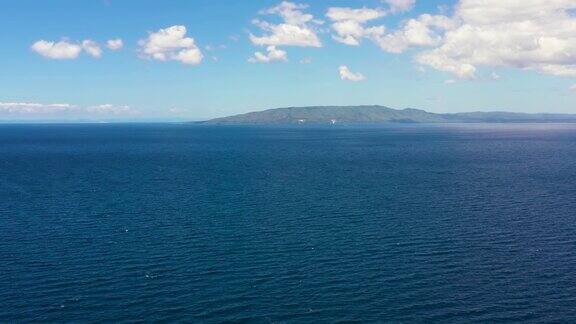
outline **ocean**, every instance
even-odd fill
[[[576,124],[483,124],[302,127],[256,127],[206,126],[190,124],[41,124],[37,125],[0,125],[0,322],[184,322],[207,323],[232,322],[277,323],[394,322],[576,322]]]

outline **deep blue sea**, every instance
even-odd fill
[[[377,127],[213,127],[182,124],[98,124],[90,125],[0,125],[0,323],[175,321],[204,323],[233,322],[276,323],[395,322],[576,322],[576,125],[400,125]]]

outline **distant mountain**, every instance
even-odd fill
[[[327,106],[305,107],[295,107],[271,109],[209,120],[201,123],[208,124],[330,124],[368,124],[391,123],[469,123],[480,122],[511,123],[532,122],[530,123],[564,122],[576,123],[576,115],[558,114],[534,114],[499,112],[484,112],[441,114],[432,113],[422,110],[409,108],[401,110],[394,109],[387,107],[373,105],[375,106]]]
[[[567,123],[572,123],[576,122],[576,115],[568,114],[547,114],[543,113],[535,114],[522,113],[500,112],[472,112],[468,113],[443,114],[447,118],[459,122],[479,122],[502,123],[553,123],[555,122],[560,123],[564,122]]]

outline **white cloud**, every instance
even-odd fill
[[[106,44],[107,48],[114,51],[122,49],[124,45],[123,40],[118,38],[119,39],[112,39],[108,40]]]
[[[432,48],[419,53],[415,58],[418,63],[453,74],[459,78],[474,79],[479,67],[507,67],[537,71],[541,73],[560,76],[576,76],[576,18],[573,13],[576,8],[576,1],[569,0],[460,0],[456,6],[453,17],[437,16],[432,20],[422,20],[423,16],[410,20],[399,30],[385,36],[380,44],[383,49],[390,52],[400,53],[412,46],[424,46]],[[434,20],[444,23],[435,25]]]
[[[50,41],[41,40],[34,43],[31,47],[32,50],[41,55],[47,58],[52,59],[57,59],[61,60],[68,59],[76,59],[82,51],[82,47],[80,45],[63,40],[58,42],[54,42]]]
[[[576,84],[573,84],[569,89],[574,92],[576,92]]]
[[[249,58],[248,62],[255,63],[268,63],[276,61],[282,61],[286,62],[288,60],[286,51],[278,49],[274,46],[267,46],[267,53],[257,52],[254,53],[254,57]]]
[[[295,25],[303,25],[312,21],[314,21],[313,15],[305,13],[302,11],[308,8],[308,5],[302,4],[298,4],[287,1],[282,1],[280,4],[274,7],[267,9],[261,11],[262,14],[273,15],[273,14],[278,15],[288,24]]]
[[[168,111],[173,114],[185,114],[190,112],[190,110],[182,108],[172,107],[174,108],[170,108]]]
[[[140,113],[127,105],[122,105],[118,106],[110,104],[101,104],[103,105],[89,106],[84,109],[87,113],[99,114],[118,115],[134,115]]]
[[[64,103],[50,104],[45,104],[25,102],[0,102],[0,112],[4,113],[37,114],[41,114],[57,112],[68,111],[78,108],[76,106],[69,104]]]
[[[99,44],[94,41],[90,40],[84,40],[82,43],[82,47],[85,52],[91,56],[96,58],[100,58],[102,55],[102,50],[99,45]]]
[[[384,16],[385,14],[382,10],[376,9],[363,8],[357,9],[337,7],[332,7],[328,9],[326,16],[333,22],[332,28],[336,34],[331,37],[337,41],[348,45],[355,46],[359,45],[362,38],[367,38],[376,39],[384,34],[385,30],[385,26],[364,27],[367,22]]]
[[[263,46],[289,46],[312,47],[321,47],[322,43],[318,37],[315,25],[321,24],[321,22],[314,19],[313,15],[302,12],[309,6],[302,4],[296,4],[288,1],[284,1],[272,8],[264,10],[260,13],[266,15],[278,15],[284,22],[277,24],[257,19],[252,22],[264,32],[264,36],[257,36],[250,34],[250,39],[253,44]]]
[[[415,0],[384,0],[384,2],[388,4],[390,7],[390,11],[393,13],[397,13],[410,11],[414,6],[415,4]]]
[[[194,39],[186,36],[187,31],[185,26],[175,25],[149,34],[148,38],[139,41],[141,55],[146,58],[162,61],[172,60],[187,64],[193,65],[200,64],[203,59],[203,54],[197,46]]]
[[[299,62],[301,64],[311,64],[312,62],[312,58],[310,57],[304,57],[306,58],[302,58]]]
[[[34,116],[39,115],[43,116],[58,115],[68,115],[72,114],[77,115],[133,115],[138,114],[138,111],[128,106],[118,106],[110,104],[106,104],[86,107],[65,103],[50,104],[26,102],[0,102],[0,114],[4,115],[29,116]]]
[[[443,32],[455,26],[452,20],[445,16],[424,14],[416,18],[410,19],[404,22],[402,28],[377,39],[377,44],[385,51],[393,53],[401,53],[410,47],[417,46],[430,46],[439,45],[442,41]]]
[[[333,21],[342,21],[351,20],[359,22],[365,22],[379,18],[384,16],[385,14],[382,10],[378,9],[374,9],[366,8],[355,9],[344,7],[329,7],[326,16]]]
[[[95,40],[87,39],[80,42],[75,42],[67,40],[62,40],[57,42],[41,40],[34,43],[31,47],[32,50],[45,57],[51,59],[57,59],[61,60],[66,59],[76,59],[83,51],[90,56],[96,58],[102,57],[103,51],[99,44]],[[119,39],[115,40],[109,40],[107,43],[107,47],[111,49],[119,49],[122,45],[122,40]]]
[[[360,73],[355,73],[351,71],[350,70],[347,66],[343,65],[339,67],[339,71],[340,77],[343,80],[351,81],[353,82],[357,82],[365,80],[365,76]]]
[[[445,84],[452,84],[456,83],[456,80],[452,79],[447,79],[449,80],[445,80],[444,83]]]

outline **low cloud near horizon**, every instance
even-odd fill
[[[73,116],[108,117],[125,117],[139,115],[139,111],[127,105],[120,105],[106,104],[82,106],[66,103],[55,103],[51,104],[28,102],[0,102],[0,117],[48,117],[56,115],[61,116],[65,114]]]

